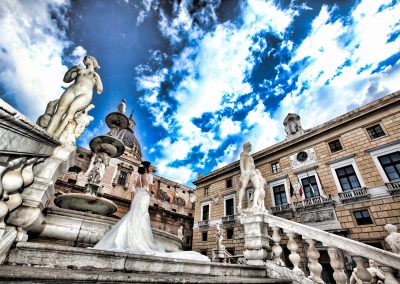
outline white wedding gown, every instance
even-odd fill
[[[203,261],[210,261],[208,257],[193,251],[182,251],[170,253],[165,252],[165,249],[160,245],[154,242],[153,237],[148,209],[150,201],[150,197],[148,185],[137,189],[129,211],[118,223],[113,226],[93,248],[100,250],[114,251],[132,253],[151,255],[166,257]],[[147,184],[153,184],[153,177],[150,173],[146,175]]]

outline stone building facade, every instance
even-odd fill
[[[265,203],[270,213],[276,215],[312,226],[384,249],[389,249],[383,239],[388,235],[383,226],[388,223],[400,225],[400,92],[396,92],[311,129],[302,130],[299,117],[290,113],[285,120],[286,140],[251,155],[266,181],[265,192]],[[224,229],[224,244],[228,252],[237,255],[242,254],[244,245],[244,231],[237,218],[237,206],[240,172],[238,161],[198,178],[195,182],[197,203],[194,218],[193,249],[211,256],[216,246],[215,232],[217,223],[221,223]],[[320,263],[324,266],[330,262],[326,252],[320,243]],[[246,191],[244,203],[251,201],[253,189],[250,181]],[[299,250],[300,255],[304,258],[307,246],[304,241]],[[284,255],[287,261],[288,250],[284,247]],[[306,271],[306,261],[302,261],[303,267]]]
[[[149,210],[152,227],[160,231],[176,235],[180,226],[183,226],[183,249],[190,250],[192,243],[192,236],[194,205],[195,197],[193,189],[163,177],[154,174],[154,185],[151,194],[150,206]],[[110,217],[121,218],[129,211],[131,201],[134,195],[132,189],[134,181],[137,176],[137,169],[142,159],[141,147],[133,132],[127,132],[121,139],[125,146],[125,152],[120,157],[111,159],[109,164],[101,181],[103,196],[117,204],[118,210]],[[60,176],[56,183],[56,195],[68,192],[82,192],[84,191],[88,176],[94,161],[94,154],[89,150],[78,147],[76,153],[73,166],[69,168],[68,172]],[[48,209],[54,207],[54,196],[48,205]],[[131,126],[136,125],[131,117]]]

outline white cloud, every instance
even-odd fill
[[[236,121],[233,121],[229,118],[225,117],[221,120],[220,127],[220,137],[221,139],[225,139],[227,136],[239,133],[240,131],[240,122]]]
[[[0,83],[6,91],[5,98],[11,100],[13,96],[24,99],[15,99],[17,108],[33,120],[43,113],[48,102],[57,98],[63,93],[63,87],[62,79],[68,67],[62,64],[63,50],[72,43],[66,40],[64,32],[67,24],[65,19],[66,15],[59,15],[69,5],[69,1],[21,1],[3,0],[0,6],[0,28],[2,35],[0,43],[0,60],[2,67],[0,71]],[[81,46],[74,50],[76,59],[85,52]],[[58,16],[59,24],[51,16]]]

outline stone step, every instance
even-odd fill
[[[10,284],[15,283],[67,283],[71,284],[76,283],[245,283],[249,284],[258,283],[271,283],[288,284],[293,282],[287,280],[263,278],[252,278],[228,276],[220,277],[205,276],[183,275],[179,274],[173,275],[155,273],[149,274],[137,273],[115,272],[104,271],[61,269],[37,267],[32,267],[10,266],[0,266],[0,283],[6,283]]]
[[[58,275],[65,280],[79,281],[66,274],[81,275],[85,280],[85,277],[104,277],[105,280],[95,280],[107,282],[108,277],[122,278],[121,282],[129,282],[130,277],[138,275],[135,281],[145,277],[147,282],[151,282],[152,277],[159,274],[158,281],[162,278],[166,279],[163,283],[171,283],[175,280],[179,283],[206,283],[211,279],[221,281],[216,283],[291,283],[286,280],[275,280],[267,278],[265,266],[259,266],[206,262],[128,253],[102,251],[91,249],[64,246],[52,244],[28,242],[18,242],[10,252],[5,264],[9,267],[16,267],[15,277],[18,277],[18,267],[23,271],[31,272],[26,279],[33,276],[35,272],[41,276],[48,272],[51,280],[51,272],[62,271],[66,273]],[[251,282],[247,280],[252,278],[256,282]],[[198,279],[204,282],[192,282]],[[239,281],[237,282],[224,282],[226,281]],[[25,266],[22,270],[20,266]],[[90,279],[86,281],[95,281]]]

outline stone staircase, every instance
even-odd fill
[[[0,282],[7,283],[293,283],[288,279],[272,279],[267,277],[265,266],[259,266],[228,264],[185,260],[126,253],[112,252],[49,244],[26,242],[19,242],[10,252],[6,262],[0,268]]]

